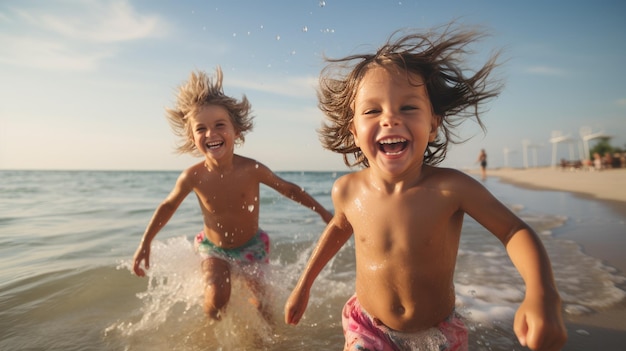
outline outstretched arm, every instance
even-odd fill
[[[305,269],[285,305],[285,323],[296,325],[302,317],[308,304],[310,290],[314,281],[324,267],[337,253],[349,238],[352,234],[352,229],[346,222],[340,220],[343,216],[338,217],[336,215],[330,222],[319,239],[318,243],[309,260]]]
[[[327,210],[316,200],[301,187],[293,183],[287,181],[279,177],[265,166],[261,165],[257,168],[261,175],[261,182],[266,185],[274,189],[286,197],[318,213],[323,220],[328,224],[334,215]]]
[[[332,191],[333,204],[335,208],[335,215],[322,234],[299,280],[287,301],[285,305],[285,323],[294,325],[298,323],[302,317],[308,304],[310,290],[314,281],[325,266],[337,253],[350,237],[353,231],[352,227],[345,215],[344,211],[346,183],[348,183],[344,177],[337,179],[334,185]]]
[[[462,199],[462,208],[470,215],[497,237],[504,244],[511,259],[524,281],[526,288],[525,298],[516,313],[514,323],[514,330],[521,344],[535,350],[548,351],[561,349],[567,340],[566,330],[563,322],[561,308],[561,300],[553,276],[551,264],[546,251],[540,239],[532,229],[492,195],[480,184],[470,177],[466,177],[462,185],[466,190]]]
[[[567,335],[561,312],[561,300],[554,281],[550,261],[540,240],[534,232],[528,228],[522,228],[512,234],[506,246],[510,258],[524,280],[526,287],[525,298],[516,313],[514,321],[514,330],[521,344],[535,350],[549,351],[554,350],[561,350],[567,339]]]
[[[141,267],[142,260],[146,269],[149,269],[150,263],[150,258],[151,242],[157,234],[166,224],[173,215],[186,196],[190,193],[192,189],[187,180],[186,172],[182,172],[173,189],[163,202],[157,207],[143,235],[139,245],[134,255],[133,264],[133,270],[136,275],[141,277],[145,276],[145,272]]]

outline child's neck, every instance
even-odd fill
[[[222,174],[230,172],[234,167],[233,157],[228,160],[222,161],[221,162],[216,160],[205,159],[204,164],[205,168],[210,172],[216,172]]]
[[[412,168],[401,174],[390,174],[379,169],[375,169],[371,167],[368,170],[369,175],[368,176],[372,185],[376,188],[387,193],[399,193],[414,187],[420,183],[424,170],[424,164],[419,167]]]

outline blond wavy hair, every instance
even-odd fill
[[[251,105],[244,94],[240,101],[223,93],[223,76],[221,68],[217,65],[214,80],[203,71],[193,71],[187,81],[178,87],[175,109],[166,108],[166,117],[173,131],[181,140],[175,149],[179,153],[189,153],[198,157],[200,153],[195,146],[190,120],[203,106],[212,105],[223,106],[228,112],[235,129],[239,134],[237,143],[242,145],[245,140],[245,134],[253,129],[251,110]]]
[[[422,77],[434,112],[440,119],[438,135],[434,141],[429,143],[424,153],[424,164],[438,165],[445,158],[449,143],[460,143],[465,140],[457,140],[454,130],[463,120],[474,119],[482,129],[486,130],[480,117],[484,103],[500,94],[503,85],[499,81],[491,79],[493,70],[497,65],[498,52],[493,53],[482,67],[475,71],[463,66],[462,56],[468,53],[468,45],[484,37],[485,33],[474,29],[462,30],[451,23],[438,32],[434,30],[423,33],[412,31],[396,31],[390,36],[385,44],[372,54],[357,54],[337,59],[325,58],[329,64],[321,72],[318,93],[319,107],[327,119],[318,131],[322,143],[325,148],[343,155],[345,164],[350,167],[356,166],[369,167],[369,162],[355,142],[350,129],[354,115],[354,102],[357,91],[364,76],[373,66],[396,67],[407,74],[416,74]]]

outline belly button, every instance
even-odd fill
[[[396,309],[398,314],[403,315],[405,312],[405,308],[402,306],[398,306]]]

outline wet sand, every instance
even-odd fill
[[[626,168],[597,171],[573,170],[557,168],[540,168],[520,169],[504,168],[502,169],[488,169],[487,173],[488,177],[498,177],[501,181],[533,190],[552,190],[569,192],[580,197],[605,203],[616,216],[626,220]],[[622,301],[619,307],[613,306],[610,310],[600,311],[590,315],[567,318],[566,322],[569,338],[564,350],[570,351],[595,350],[626,350],[626,301]],[[571,239],[577,242],[586,253],[607,263],[626,274],[626,233],[619,230],[604,230],[600,227],[597,233],[572,234]],[[473,174],[480,174],[479,169],[467,171]]]

